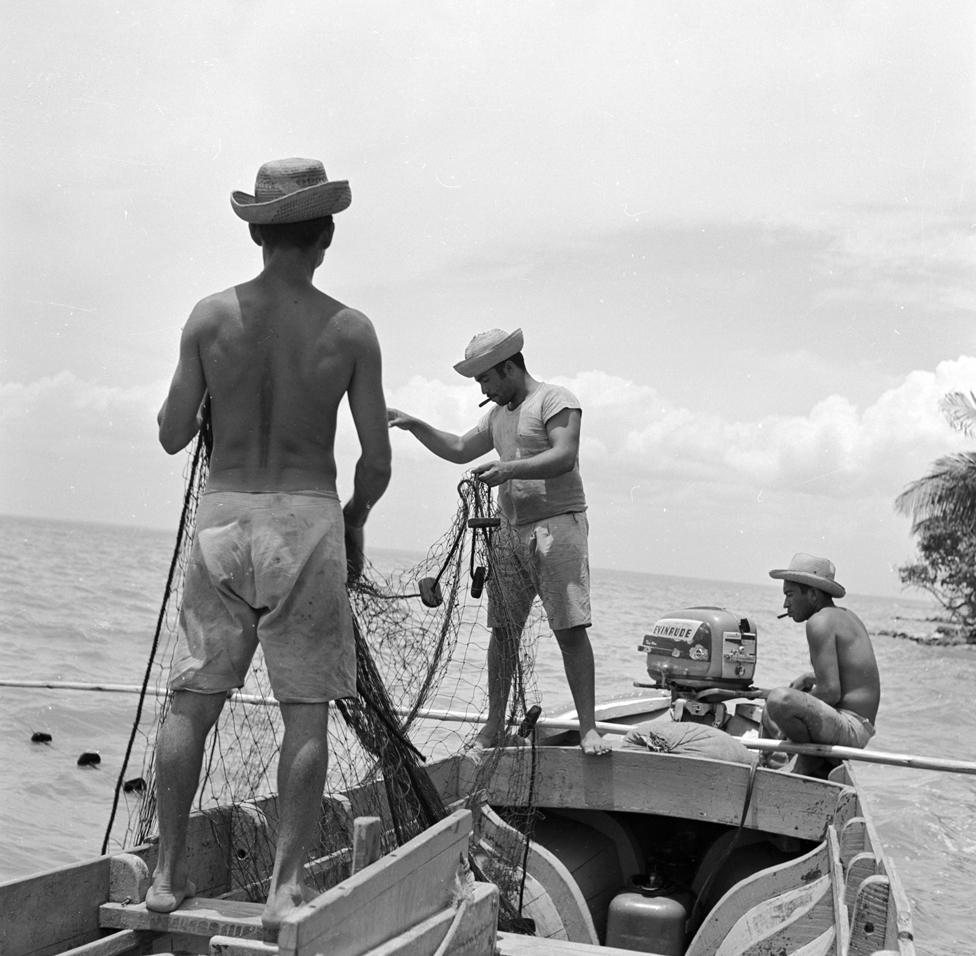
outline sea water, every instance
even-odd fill
[[[0,516],[0,679],[67,682],[136,685],[142,681],[169,569],[176,533]],[[0,882],[99,854],[138,701],[130,694],[0,687]],[[860,763],[858,773],[874,823],[911,900],[920,956],[972,956],[976,951],[976,923],[971,902],[976,878],[976,776]],[[933,607],[922,600],[849,595],[841,603],[860,615],[874,636],[884,692],[872,749],[976,761],[976,648],[927,646],[881,632],[925,632]],[[686,606],[715,605],[752,619],[758,627],[757,686],[784,684],[808,667],[802,626],[778,618],[783,598],[774,582],[743,584],[594,569],[592,594],[598,698],[628,693],[636,680],[647,680],[638,644],[656,618]],[[569,704],[557,646],[551,636],[539,641],[536,675],[542,706],[550,713]],[[369,549],[373,565],[391,570],[412,564],[406,557]],[[97,767],[78,766],[78,757],[87,751],[100,754]],[[31,743],[33,732],[50,733],[50,744]]]

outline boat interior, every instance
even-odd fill
[[[605,758],[586,756],[576,747],[509,748],[501,752],[487,788],[475,789],[478,765],[470,756],[454,756],[426,768],[451,812],[442,822],[386,856],[378,851],[390,821],[360,815],[366,792],[348,792],[322,801],[329,827],[348,831],[348,849],[317,858],[309,865],[331,888],[289,917],[274,943],[263,939],[259,918],[262,884],[254,885],[252,863],[257,841],[274,844],[274,802],[199,812],[191,820],[189,866],[199,895],[174,914],[152,914],[141,904],[155,860],[155,844],[0,886],[0,905],[35,910],[41,898],[50,917],[42,928],[6,923],[2,951],[10,956],[110,956],[123,953],[308,954],[495,952],[510,956],[535,953],[644,952],[660,956],[747,953],[914,953],[903,890],[886,870],[881,850],[846,765],[827,781],[710,759],[620,749]],[[515,861],[517,896],[482,878],[495,860]],[[458,885],[470,883],[465,905],[458,907]],[[380,907],[376,881],[391,899]],[[364,857],[362,833],[374,834]],[[430,945],[416,943],[421,925]]]

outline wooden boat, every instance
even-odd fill
[[[843,763],[824,780],[742,763],[640,749],[613,733],[614,750],[607,757],[586,757],[557,719],[539,731],[535,747],[505,748],[485,790],[472,794],[478,761],[471,753],[452,756],[427,768],[450,811],[442,821],[390,854],[377,858],[378,836],[388,822],[358,814],[366,795],[355,790],[325,797],[322,814],[348,831],[348,849],[316,860],[309,867],[331,871],[340,882],[290,915],[273,944],[262,939],[259,904],[247,902],[239,863],[257,828],[274,829],[272,805],[231,806],[194,814],[188,839],[190,876],[199,892],[172,915],[151,914],[142,903],[156,850],[151,844],[0,885],[0,951],[6,956],[102,956],[150,952],[313,956],[317,954],[564,954],[644,952],[705,956],[753,953],[914,955],[910,906],[866,812],[852,765]],[[507,843],[525,862],[521,914],[536,935],[498,931],[500,892],[494,884],[473,879],[491,853]],[[605,703],[598,716],[620,732],[650,720],[667,722],[667,702],[659,693]],[[536,809],[530,842],[512,823],[522,803]],[[647,876],[668,867],[671,888]]]

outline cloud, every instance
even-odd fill
[[[0,383],[0,442],[7,449],[42,444],[57,446],[65,443],[87,447],[94,453],[102,444],[115,442],[129,445],[143,441],[147,435],[155,436],[155,415],[166,388],[165,383],[127,387],[107,386],[82,379],[67,370],[29,383]]]
[[[862,409],[840,394],[823,398],[802,415],[770,415],[757,420],[741,421],[676,405],[653,389],[597,370],[554,380],[576,392],[584,409],[582,464],[587,483],[625,481],[670,492],[674,482],[700,482],[712,486],[741,486],[845,499],[880,494],[895,495],[907,481],[920,476],[938,455],[967,446],[965,437],[952,430],[939,411],[939,400],[948,390],[967,389],[976,378],[976,356],[940,363],[934,371],[917,370]],[[475,423],[471,385],[456,386],[416,377],[390,395],[389,402],[448,431],[463,433]],[[411,439],[398,446],[409,459],[430,455]]]

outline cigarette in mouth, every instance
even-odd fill
[[[778,614],[777,619],[781,619],[786,617],[789,616],[789,612],[785,612],[779,615]]]
[[[480,402],[478,406],[479,408],[484,406],[490,402],[492,400],[489,398],[485,398],[484,400]]]

